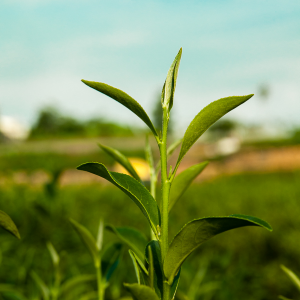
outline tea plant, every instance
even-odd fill
[[[103,233],[104,225],[102,219],[100,222],[97,236],[97,240],[95,240],[91,233],[83,226],[74,220],[70,219],[71,223],[81,238],[83,242],[88,249],[93,259],[96,272],[97,280],[97,289],[98,287],[97,298],[99,300],[103,300],[105,295],[105,290],[109,285],[109,281],[112,275],[116,269],[119,263],[121,254],[122,246],[120,243],[114,243],[110,245],[103,249]]]
[[[255,217],[243,215],[233,215],[221,217],[205,217],[191,221],[183,227],[170,243],[168,234],[169,222],[169,211],[195,177],[203,170],[207,163],[205,162],[187,169],[176,176],[180,164],[187,152],[203,133],[213,124],[228,112],[250,99],[253,95],[226,97],[211,103],[199,112],[188,127],[183,137],[180,152],[176,164],[168,170],[168,159],[167,136],[169,119],[174,100],[174,95],[182,50],[180,49],[168,72],[161,96],[162,109],[163,113],[162,131],[158,133],[145,111],[138,102],[124,92],[104,83],[82,80],[88,86],[110,97],[126,107],[138,116],[149,127],[158,145],[160,156],[157,169],[154,166],[150,146],[146,146],[151,170],[151,183],[150,192],[145,187],[128,161],[121,153],[111,148],[101,146],[104,150],[114,155],[115,159],[123,165],[133,177],[121,173],[111,172],[101,163],[87,163],[80,165],[78,169],[92,173],[106,179],[125,193],[135,202],[148,221],[153,234],[153,239],[147,244],[135,230],[120,228],[110,228],[132,247],[130,253],[133,260],[138,279],[138,284],[125,284],[127,288],[136,300],[159,299],[167,300],[174,299],[179,280],[181,266],[188,256],[203,243],[218,234],[236,228],[247,226],[259,226],[271,231],[272,229],[268,223]],[[158,171],[161,173],[161,202],[159,206],[155,199],[155,189]]]
[[[66,280],[63,278],[60,265],[61,258],[52,244],[48,241],[47,246],[48,250],[51,257],[53,268],[53,280],[48,285],[35,271],[31,271],[31,276],[39,290],[43,300],[54,300],[61,299],[65,300],[72,299],[84,299],[87,293],[90,293],[86,288],[85,284],[96,280],[95,275],[87,274],[83,274],[72,277]],[[37,295],[34,299],[41,299]],[[32,300],[32,296],[27,298]],[[22,299],[28,299],[23,296]]]

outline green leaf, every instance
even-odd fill
[[[100,218],[98,230],[96,245],[99,250],[100,251],[101,251],[103,244],[103,233],[104,223],[102,218]]]
[[[182,49],[181,47],[171,66],[168,72],[166,80],[164,85],[162,99],[163,97],[163,106],[167,107],[169,112],[172,109],[177,79],[178,71],[180,63],[182,53]]]
[[[106,229],[114,233],[115,234],[137,254],[139,258],[143,261],[144,259],[144,250],[147,244],[147,241],[144,235],[136,229],[128,227],[115,227],[111,225],[106,225]]]
[[[130,176],[123,174],[115,172],[109,172],[106,167],[102,164],[96,163],[86,163],[79,166],[77,169],[86,171],[94,174],[104,178],[116,186],[120,189],[132,199],[137,205],[148,220],[152,229],[158,238],[158,233],[157,226],[160,226],[160,214],[159,209],[155,200],[146,188],[139,182]]]
[[[49,289],[43,281],[38,275],[36,272],[32,271],[30,272],[31,276],[36,283],[40,290],[42,294],[43,299],[45,300],[49,300],[50,298],[50,291]]]
[[[242,215],[233,215],[226,217],[211,217],[194,220],[186,224],[174,238],[170,246],[164,261],[164,273],[168,280],[169,284],[173,282],[174,278],[182,264],[189,255],[203,243],[216,235],[231,229],[247,226],[259,226],[271,231],[273,230],[268,223],[255,217]]]
[[[298,289],[300,292],[300,280],[295,273],[288,268],[283,265],[280,266],[281,268],[287,275],[292,281],[294,284]]]
[[[175,141],[168,147],[167,152],[167,157],[171,156],[173,153],[182,142],[183,140],[183,138],[181,138]]]
[[[117,150],[107,146],[105,146],[99,143],[99,147],[105,152],[112,157],[128,171],[136,180],[141,181],[140,177],[138,175],[130,162],[127,157]]]
[[[174,172],[176,171],[181,161],[187,152],[191,147],[206,130],[214,123],[227,113],[237,107],[251,98],[254,95],[252,94],[244,96],[233,96],[220,99],[211,103],[200,111],[193,120],[188,127],[184,135],[180,153],[178,158]]]
[[[134,284],[124,284],[125,288],[132,294],[134,300],[159,300],[159,299],[155,292],[149,287],[144,285]]]
[[[169,212],[171,209],[177,201],[184,193],[191,184],[194,179],[201,173],[208,164],[207,160],[206,162],[201,163],[193,166],[189,168],[177,175],[172,183],[170,194],[169,207]]]
[[[9,216],[4,212],[0,210],[0,227],[1,227],[19,239],[20,239],[20,235],[17,228],[15,224]]]
[[[146,142],[145,153],[146,159],[149,165],[150,171],[150,176],[151,178],[154,174],[155,176],[154,163],[153,156],[151,148],[149,141],[149,137],[147,135],[146,137]]]
[[[53,243],[47,242],[47,247],[49,252],[54,266],[57,267],[58,267],[60,259],[60,258],[57,252],[52,244]]]
[[[145,123],[150,129],[157,138],[158,136],[156,130],[149,117],[140,104],[134,99],[123,91],[103,83],[97,82],[92,81],[82,80],[83,83],[92,88],[110,97],[126,107],[139,117],[139,118],[145,122]]]
[[[60,290],[60,294],[63,296],[69,294],[75,288],[79,285],[85,282],[93,281],[96,280],[96,276],[94,275],[86,274],[84,275],[79,275],[68,280],[61,286]]]
[[[146,285],[148,281],[148,272],[145,267],[141,262],[139,257],[130,249],[129,250],[129,254],[132,260],[134,267],[138,283],[139,284]]]
[[[109,245],[104,251],[102,255],[101,268],[103,277],[105,278],[107,282],[108,282],[111,277],[113,273],[116,269],[119,263],[121,254],[122,247],[122,243],[114,243],[110,245]]]
[[[74,220],[72,219],[70,219],[70,221],[73,226],[75,230],[78,234],[89,251],[93,258],[95,266],[99,264],[99,250],[97,247],[96,241],[92,235],[85,227]]]
[[[153,240],[148,243],[148,244],[145,250],[145,256],[149,263],[150,265],[149,256],[149,248],[150,246],[153,258],[153,264],[154,274],[153,283],[156,294],[161,298],[162,298],[163,288],[163,274],[162,269],[161,252],[159,243],[157,240]]]
[[[150,265],[149,256],[149,246],[151,249],[152,254],[153,258],[154,278],[154,286],[156,293],[160,298],[162,297],[163,289],[163,265],[161,259],[161,251],[159,243],[157,240],[153,240],[148,243],[148,244],[145,250],[145,256]],[[170,290],[171,299],[174,299],[175,293],[176,293],[179,282],[180,274],[180,269],[179,271],[175,277]]]

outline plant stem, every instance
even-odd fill
[[[156,200],[156,188],[157,180],[157,176],[154,169],[152,171],[151,169],[150,180],[150,192],[154,199]],[[157,240],[156,236],[151,228],[150,227],[151,239],[153,240]]]
[[[168,207],[170,187],[170,182],[168,178],[167,167],[167,131],[168,127],[169,115],[167,108],[163,106],[163,123],[162,138],[160,146],[161,166],[161,173],[162,195],[162,202],[161,209],[162,207],[161,216],[161,248],[162,262],[163,262],[167,253],[168,249]],[[167,283],[165,277],[163,280],[163,300],[169,300],[170,287]]]
[[[97,276],[97,280],[98,296],[98,300],[103,300],[104,298],[104,290],[102,282],[102,278],[101,265],[101,258],[99,258],[99,261],[95,263],[95,265]]]

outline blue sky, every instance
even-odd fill
[[[38,110],[46,105],[53,104],[66,113],[82,118],[101,116],[127,123],[142,125],[137,117],[109,98],[85,86],[79,80],[84,79],[104,82],[122,89],[137,100],[150,114],[171,63],[179,49],[183,46],[183,54],[178,79],[174,105],[173,117],[177,119],[178,128],[186,126],[202,107],[212,101],[225,96],[257,93],[260,85],[267,84],[270,89],[270,97],[264,102],[258,95],[231,113],[231,117],[252,123],[289,124],[300,123],[300,1],[229,1],[150,1],[112,0],[108,1],[80,0],[1,0],[0,8],[0,113],[18,118],[26,124],[32,124]]]

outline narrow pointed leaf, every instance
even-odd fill
[[[184,140],[181,138],[175,141],[168,147],[167,152],[167,157],[171,156],[173,153],[182,142]]]
[[[292,281],[294,284],[298,289],[300,292],[300,280],[295,273],[288,268],[283,265],[280,266],[281,268],[287,275]]]
[[[45,300],[49,300],[50,298],[50,291],[49,289],[43,281],[38,275],[36,272],[32,271],[30,272],[31,276],[36,283],[40,290],[42,294],[43,299]]]
[[[159,298],[162,298],[163,288],[163,273],[162,269],[161,252],[160,248],[159,243],[157,240],[154,240],[150,241],[145,249],[145,256],[150,265],[149,256],[149,248],[150,246],[153,258],[153,263],[154,275],[153,282],[155,291]]]
[[[169,284],[173,282],[174,278],[182,264],[189,255],[203,243],[218,234],[233,229],[246,226],[259,226],[271,231],[273,230],[268,223],[255,217],[242,215],[233,215],[226,217],[212,217],[197,219],[186,224],[174,238],[170,246],[164,262],[164,273],[168,280]]]
[[[127,157],[117,150],[107,146],[101,145],[103,144],[98,144],[101,149],[105,152],[112,157],[128,171],[136,180],[141,181],[141,180],[137,173],[130,162]]]
[[[177,169],[181,161],[187,152],[191,147],[206,130],[214,123],[227,113],[245,102],[251,98],[254,95],[252,94],[244,96],[233,96],[220,99],[211,103],[200,111],[193,120],[188,127],[184,135],[180,153],[177,162],[175,170]]]
[[[60,258],[56,250],[52,244],[53,243],[48,242],[47,245],[48,250],[49,252],[54,266],[57,267],[59,265],[60,259]]]
[[[112,275],[116,269],[119,263],[121,254],[122,247],[122,243],[115,243],[110,245],[104,250],[104,251],[101,258],[101,268],[103,277],[105,278],[107,282],[109,281]]]
[[[99,224],[98,230],[97,239],[96,245],[100,252],[101,248],[102,250],[103,242],[103,237],[104,223],[102,218],[101,217]]]
[[[147,244],[147,241],[144,235],[136,229],[128,227],[115,227],[111,225],[106,225],[106,229],[114,233],[115,234],[135,252],[142,261],[144,260],[144,250]]]
[[[130,249],[129,250],[129,254],[132,260],[134,267],[138,283],[138,284],[147,285],[148,281],[148,272],[145,267],[135,253]]]
[[[207,160],[206,162],[201,163],[193,166],[180,173],[180,174],[176,176],[172,184],[170,193],[169,208],[169,212],[171,209],[178,200],[184,193],[191,184],[194,179],[201,173],[208,164]]]
[[[155,136],[159,136],[158,135],[155,128],[152,123],[149,117],[140,104],[134,99],[123,91],[103,83],[97,82],[92,81],[82,80],[83,83],[92,88],[110,97],[126,107],[139,117],[140,119],[144,121],[147,126],[148,126]]]
[[[176,85],[178,72],[182,53],[182,48],[181,48],[175,58],[168,72],[166,80],[164,85],[163,92],[163,106],[168,107],[169,112],[173,106],[173,102]]]
[[[149,165],[150,171],[150,177],[152,177],[153,176],[155,171],[154,168],[154,164],[153,155],[149,141],[148,135],[146,138],[146,142],[145,153],[146,159]]]
[[[99,261],[99,250],[97,247],[96,241],[95,240],[91,233],[82,225],[72,219],[70,219],[70,221],[73,226],[75,230],[78,234],[94,259],[94,262],[96,265]]]
[[[20,239],[20,235],[18,230],[15,224],[9,216],[4,212],[0,210],[0,227],[1,227],[19,239]]]
[[[106,167],[102,164],[96,163],[86,163],[78,167],[79,170],[83,170],[94,174],[104,178],[116,186],[120,189],[132,199],[137,205],[148,220],[152,229],[156,235],[158,235],[157,226],[160,226],[160,216],[159,209],[155,200],[146,188],[139,182],[130,176],[123,174],[115,172],[109,172]]]
[[[134,284],[124,284],[125,288],[132,294],[134,300],[159,300],[159,299],[155,292],[149,287],[144,285]]]
[[[75,277],[73,277],[65,282],[64,283],[61,287],[60,289],[60,293],[62,296],[66,295],[76,288],[77,286],[86,282],[97,280],[95,275],[86,274],[84,275],[79,275]]]

